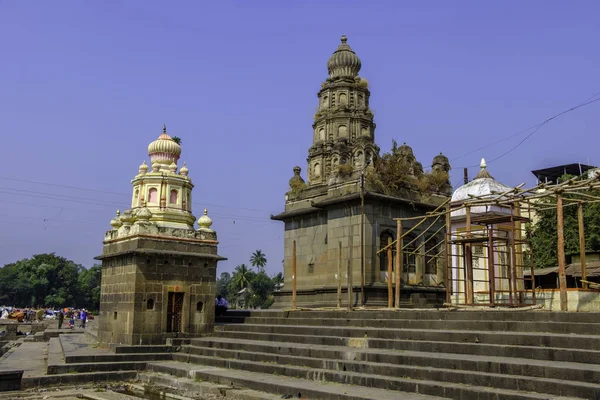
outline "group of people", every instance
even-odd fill
[[[27,308],[18,308],[14,307],[0,306],[0,319],[6,319],[15,320],[18,322],[40,322],[46,319],[56,319],[58,322],[58,328],[62,329],[65,319],[68,319],[68,328],[74,328],[76,325],[76,321],[80,321],[78,327],[85,328],[87,321],[90,316],[86,309],[80,309],[66,308],[59,310]]]
[[[86,325],[89,315],[86,309],[79,310],[75,310],[65,309],[66,310],[61,310],[57,313],[56,318],[58,321],[58,329],[62,329],[62,326],[64,322],[65,317],[69,319],[68,326],[70,328],[74,328],[76,320],[80,321],[79,327],[85,329]]]

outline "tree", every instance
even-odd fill
[[[279,291],[283,286],[284,284],[284,277],[282,272],[280,272],[271,278],[274,285],[274,289],[275,291]]]
[[[229,288],[232,278],[231,274],[227,272],[223,272],[222,274],[221,272],[220,278],[217,278],[216,285],[216,294],[225,297],[226,299],[230,299],[231,298]]]
[[[256,250],[252,255],[250,259],[250,262],[252,266],[257,268],[259,272],[263,270],[267,263],[267,260],[265,254],[260,250]]]
[[[89,269],[83,269],[80,273],[78,279],[78,285],[81,293],[80,304],[84,307],[91,310],[99,310],[100,300],[101,278],[101,265],[96,264]]]
[[[558,241],[557,230],[556,197],[546,197],[535,204],[548,209],[536,211],[538,219],[534,225],[526,228],[531,231],[534,262],[535,268],[553,267],[558,265],[557,245]],[[563,212],[564,234],[565,252],[568,262],[571,255],[579,253],[579,243],[578,210],[576,205],[566,206],[575,200],[580,199],[577,195],[564,193]],[[600,203],[583,203],[583,216],[585,232],[585,251],[600,251]],[[589,195],[600,197],[600,190],[586,191]],[[560,178],[561,182],[574,177],[567,174]]]
[[[254,273],[248,269],[248,267],[244,264],[237,265],[232,276],[230,284],[232,288],[236,293],[241,290],[248,287],[253,277]]]
[[[173,136],[171,139],[171,140],[180,145],[181,145],[182,142],[181,138],[177,136]]]
[[[253,280],[250,283],[250,291],[249,306],[253,307],[264,308],[268,308],[273,302],[273,298],[272,294],[274,290],[274,284],[273,282],[264,271],[260,271],[255,275]]]
[[[94,265],[91,269],[86,269],[82,266],[62,257],[51,254],[41,254],[6,265],[0,269],[0,304],[13,305],[19,307],[83,307],[93,310],[99,310],[101,274],[101,265]]]

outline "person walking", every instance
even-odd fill
[[[64,315],[62,310],[61,309],[58,313],[57,317],[58,321],[58,329],[61,329],[64,319]]]
[[[85,329],[87,318],[87,313],[86,309],[84,309],[80,312],[81,328]]]

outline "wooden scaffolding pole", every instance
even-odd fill
[[[402,246],[403,241],[402,238],[402,232],[403,228],[401,220],[397,220],[397,232],[396,249],[395,272],[395,308],[400,309],[400,290],[401,272],[403,267]]]
[[[532,301],[534,305],[537,304],[536,297],[536,291],[534,265],[534,258],[532,238],[532,229],[531,226],[528,230],[528,236],[527,236],[529,251],[529,258],[531,278],[532,296]],[[528,209],[528,219],[531,223],[532,220],[531,213],[531,205],[530,201],[527,201]]]
[[[388,277],[387,281],[388,287],[388,308],[391,308],[393,305],[393,296],[392,281],[393,277],[392,266],[392,247],[391,245],[393,241],[391,237],[388,237],[387,261],[387,271]]]
[[[338,253],[337,275],[337,307],[340,308],[342,307],[342,277],[341,273],[342,257],[342,244],[339,240]]]
[[[583,215],[583,204],[580,200],[578,203],[578,214],[579,236],[580,256],[582,288],[584,289],[588,289],[587,276],[586,260],[585,243],[585,235]]]
[[[488,264],[489,272],[488,270],[489,282],[489,287],[490,303],[492,306],[495,305],[495,272],[494,249],[493,224],[487,227],[488,233]]]
[[[568,311],[566,279],[565,264],[564,233],[563,206],[563,201],[562,197],[559,193],[557,196],[557,224],[558,246],[559,281],[561,311]]]
[[[451,248],[451,213],[450,202],[446,206],[445,224],[446,228],[444,238],[446,268],[445,267],[446,274],[445,272],[444,280],[446,288],[446,303],[450,305],[451,299],[451,290],[452,292],[451,283],[452,271]]]
[[[517,284],[518,280],[517,267],[517,254],[516,239],[517,233],[515,227],[515,222],[514,218],[515,214],[515,207],[513,202],[510,207],[511,212],[510,217],[511,234],[510,241],[510,253],[511,257],[510,261],[510,265],[512,280],[511,288],[510,289],[513,294],[514,292],[514,297],[513,297],[515,305],[520,303],[520,299],[518,295]]]
[[[348,238],[349,243],[348,248],[347,273],[347,284],[348,306],[348,310],[352,311],[353,307],[353,300],[352,265],[352,257],[353,253],[352,249],[353,243],[352,236],[352,232]]]
[[[470,305],[474,304],[473,285],[473,278],[472,259],[471,244],[467,242],[464,244],[465,254],[464,252],[465,282],[465,286],[466,304]],[[470,206],[467,205],[465,208],[466,214],[466,220],[465,224],[466,232],[466,238],[471,238],[471,217]]]
[[[296,274],[296,242],[294,239],[293,243],[292,252],[292,310],[296,310],[296,283],[297,279]]]

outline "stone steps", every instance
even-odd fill
[[[591,364],[600,364],[600,351],[594,350],[582,350],[566,348],[533,346],[503,345],[480,343],[468,343],[444,341],[416,341],[409,339],[383,339],[369,338],[363,343],[370,348],[381,349],[415,351],[430,353],[445,353],[468,354],[487,356],[516,357],[539,360],[586,363]],[[276,343],[295,343],[322,346],[340,346],[361,345],[360,339],[337,336],[311,336],[291,334],[283,334],[261,333],[256,332],[252,334],[253,340]],[[220,331],[216,338],[242,339],[248,339],[248,334],[242,331]]]
[[[532,332],[520,332],[473,330],[411,329],[395,329],[372,327],[307,326],[297,325],[232,324],[231,324],[215,326],[215,331],[217,335],[221,332],[244,332],[250,335],[258,333],[287,334],[322,336],[336,336],[350,338],[401,339],[421,341],[447,341],[463,343],[479,343],[503,345],[536,346],[567,348],[575,348],[589,350],[600,350],[600,335],[580,335]]]
[[[403,319],[377,319],[377,328],[396,329],[459,330],[526,332],[574,334],[585,334],[591,332],[600,332],[600,321],[595,323],[575,322],[560,322],[510,321],[488,320],[484,321],[470,320],[418,319],[413,320],[401,318]],[[283,326],[288,325],[340,327],[372,327],[373,319],[320,318],[293,318],[249,317],[244,319],[243,323],[253,325],[274,325]]]
[[[600,400],[600,313],[571,313],[528,311],[448,311],[402,310],[352,311],[323,310],[319,311],[268,311],[230,312],[218,319],[213,337],[195,338],[181,344],[182,351],[174,356],[174,360],[221,368],[225,367],[267,374],[288,375],[314,380],[324,379],[361,386],[421,393],[437,396],[461,399],[491,399],[552,398],[566,396]]]
[[[413,380],[421,380],[423,385],[431,385],[435,382],[441,382],[472,385],[475,391],[481,391],[478,387],[482,387],[532,391],[554,395],[575,395],[582,398],[595,398],[600,395],[600,386],[580,381],[570,381],[568,377],[577,377],[589,372],[579,366],[571,365],[569,370],[565,367],[564,379],[560,377],[560,371],[558,366],[549,374],[552,378],[547,378],[542,375],[547,371],[541,366],[527,366],[527,364],[490,362],[487,366],[484,360],[469,363],[467,360],[445,359],[441,353],[439,366],[434,358],[425,363],[423,358],[410,360],[416,364],[403,364],[402,360],[391,360],[402,364],[373,357],[377,361],[353,360],[354,352],[347,353],[350,359],[322,357],[318,348],[313,352],[315,356],[295,356],[258,352],[247,350],[228,350],[224,349],[191,347],[188,354],[175,354],[174,360],[223,367],[234,365],[234,368],[267,373],[279,373],[288,375],[291,370],[295,377],[306,377],[318,380],[323,371],[328,371],[343,375],[349,373],[375,375],[383,379],[397,377]],[[360,380],[347,381],[347,377],[339,377],[341,383],[360,384]],[[590,382],[597,382],[598,372],[589,376]],[[375,387],[388,388],[381,382],[372,382]],[[532,371],[529,375],[514,374]],[[482,372],[477,367],[486,368]],[[469,371],[468,366],[476,367]]]
[[[417,368],[437,368],[500,374],[527,376],[588,382],[600,382],[600,365],[591,365],[578,362],[554,362],[550,364],[546,361],[530,359],[492,356],[465,355],[453,353],[429,353],[414,351],[396,351],[388,349],[358,348],[338,346],[334,347],[323,345],[311,345],[265,342],[254,340],[217,338],[192,339],[191,345],[183,347],[182,352],[197,355],[244,359],[251,351],[256,359],[267,362],[286,356],[306,357],[316,361],[302,364],[313,367],[321,367],[321,359],[338,360],[334,369],[343,369],[347,361],[356,362],[384,363]]]
[[[503,310],[495,311],[491,309],[484,311],[409,310],[408,310],[402,309],[398,310],[355,310],[350,312],[345,310],[309,311],[258,310],[239,310],[228,311],[225,315],[216,318],[216,322],[227,322],[226,318],[281,318],[292,319],[307,318],[320,320],[331,318],[336,319],[379,320],[384,319],[407,320],[440,320],[481,321],[515,321],[538,322],[571,323],[595,323],[600,321],[600,313],[584,313],[552,311],[507,311]]]
[[[295,398],[299,398],[298,393],[304,398],[315,400],[399,400],[398,392],[370,387],[342,385],[322,380],[314,381],[288,376],[263,374],[249,371],[210,367],[204,367],[192,364],[172,361],[163,363],[149,363],[148,370],[157,373],[163,373],[179,377],[208,381],[232,387],[239,386],[254,390],[276,394],[280,398],[287,395],[291,395]],[[438,398],[414,393],[403,393],[401,400],[432,400]],[[533,397],[530,399],[543,399],[540,397]]]
[[[224,375],[224,368],[233,369],[233,376],[240,371],[251,372],[257,379],[289,377],[312,381],[309,386],[317,382],[337,383],[347,391],[353,391],[357,386],[366,389],[370,399],[380,399],[373,391],[378,390],[388,390],[393,399],[406,398],[412,394],[426,395],[452,399],[497,400],[564,399],[565,396],[528,392],[523,389],[515,390],[486,387],[443,381],[424,380],[354,372],[350,371],[339,371],[260,362],[197,356],[190,356],[193,374],[195,378],[210,380],[214,382],[223,383]],[[155,369],[155,363],[149,363],[149,369],[156,371],[174,373],[167,369],[168,363],[164,363]],[[573,397],[571,392],[569,399],[587,399],[595,397]],[[551,382],[558,387],[563,381]],[[200,364],[210,368],[199,368],[197,364]],[[250,385],[250,381],[239,384]],[[181,365],[187,363],[180,361]]]

